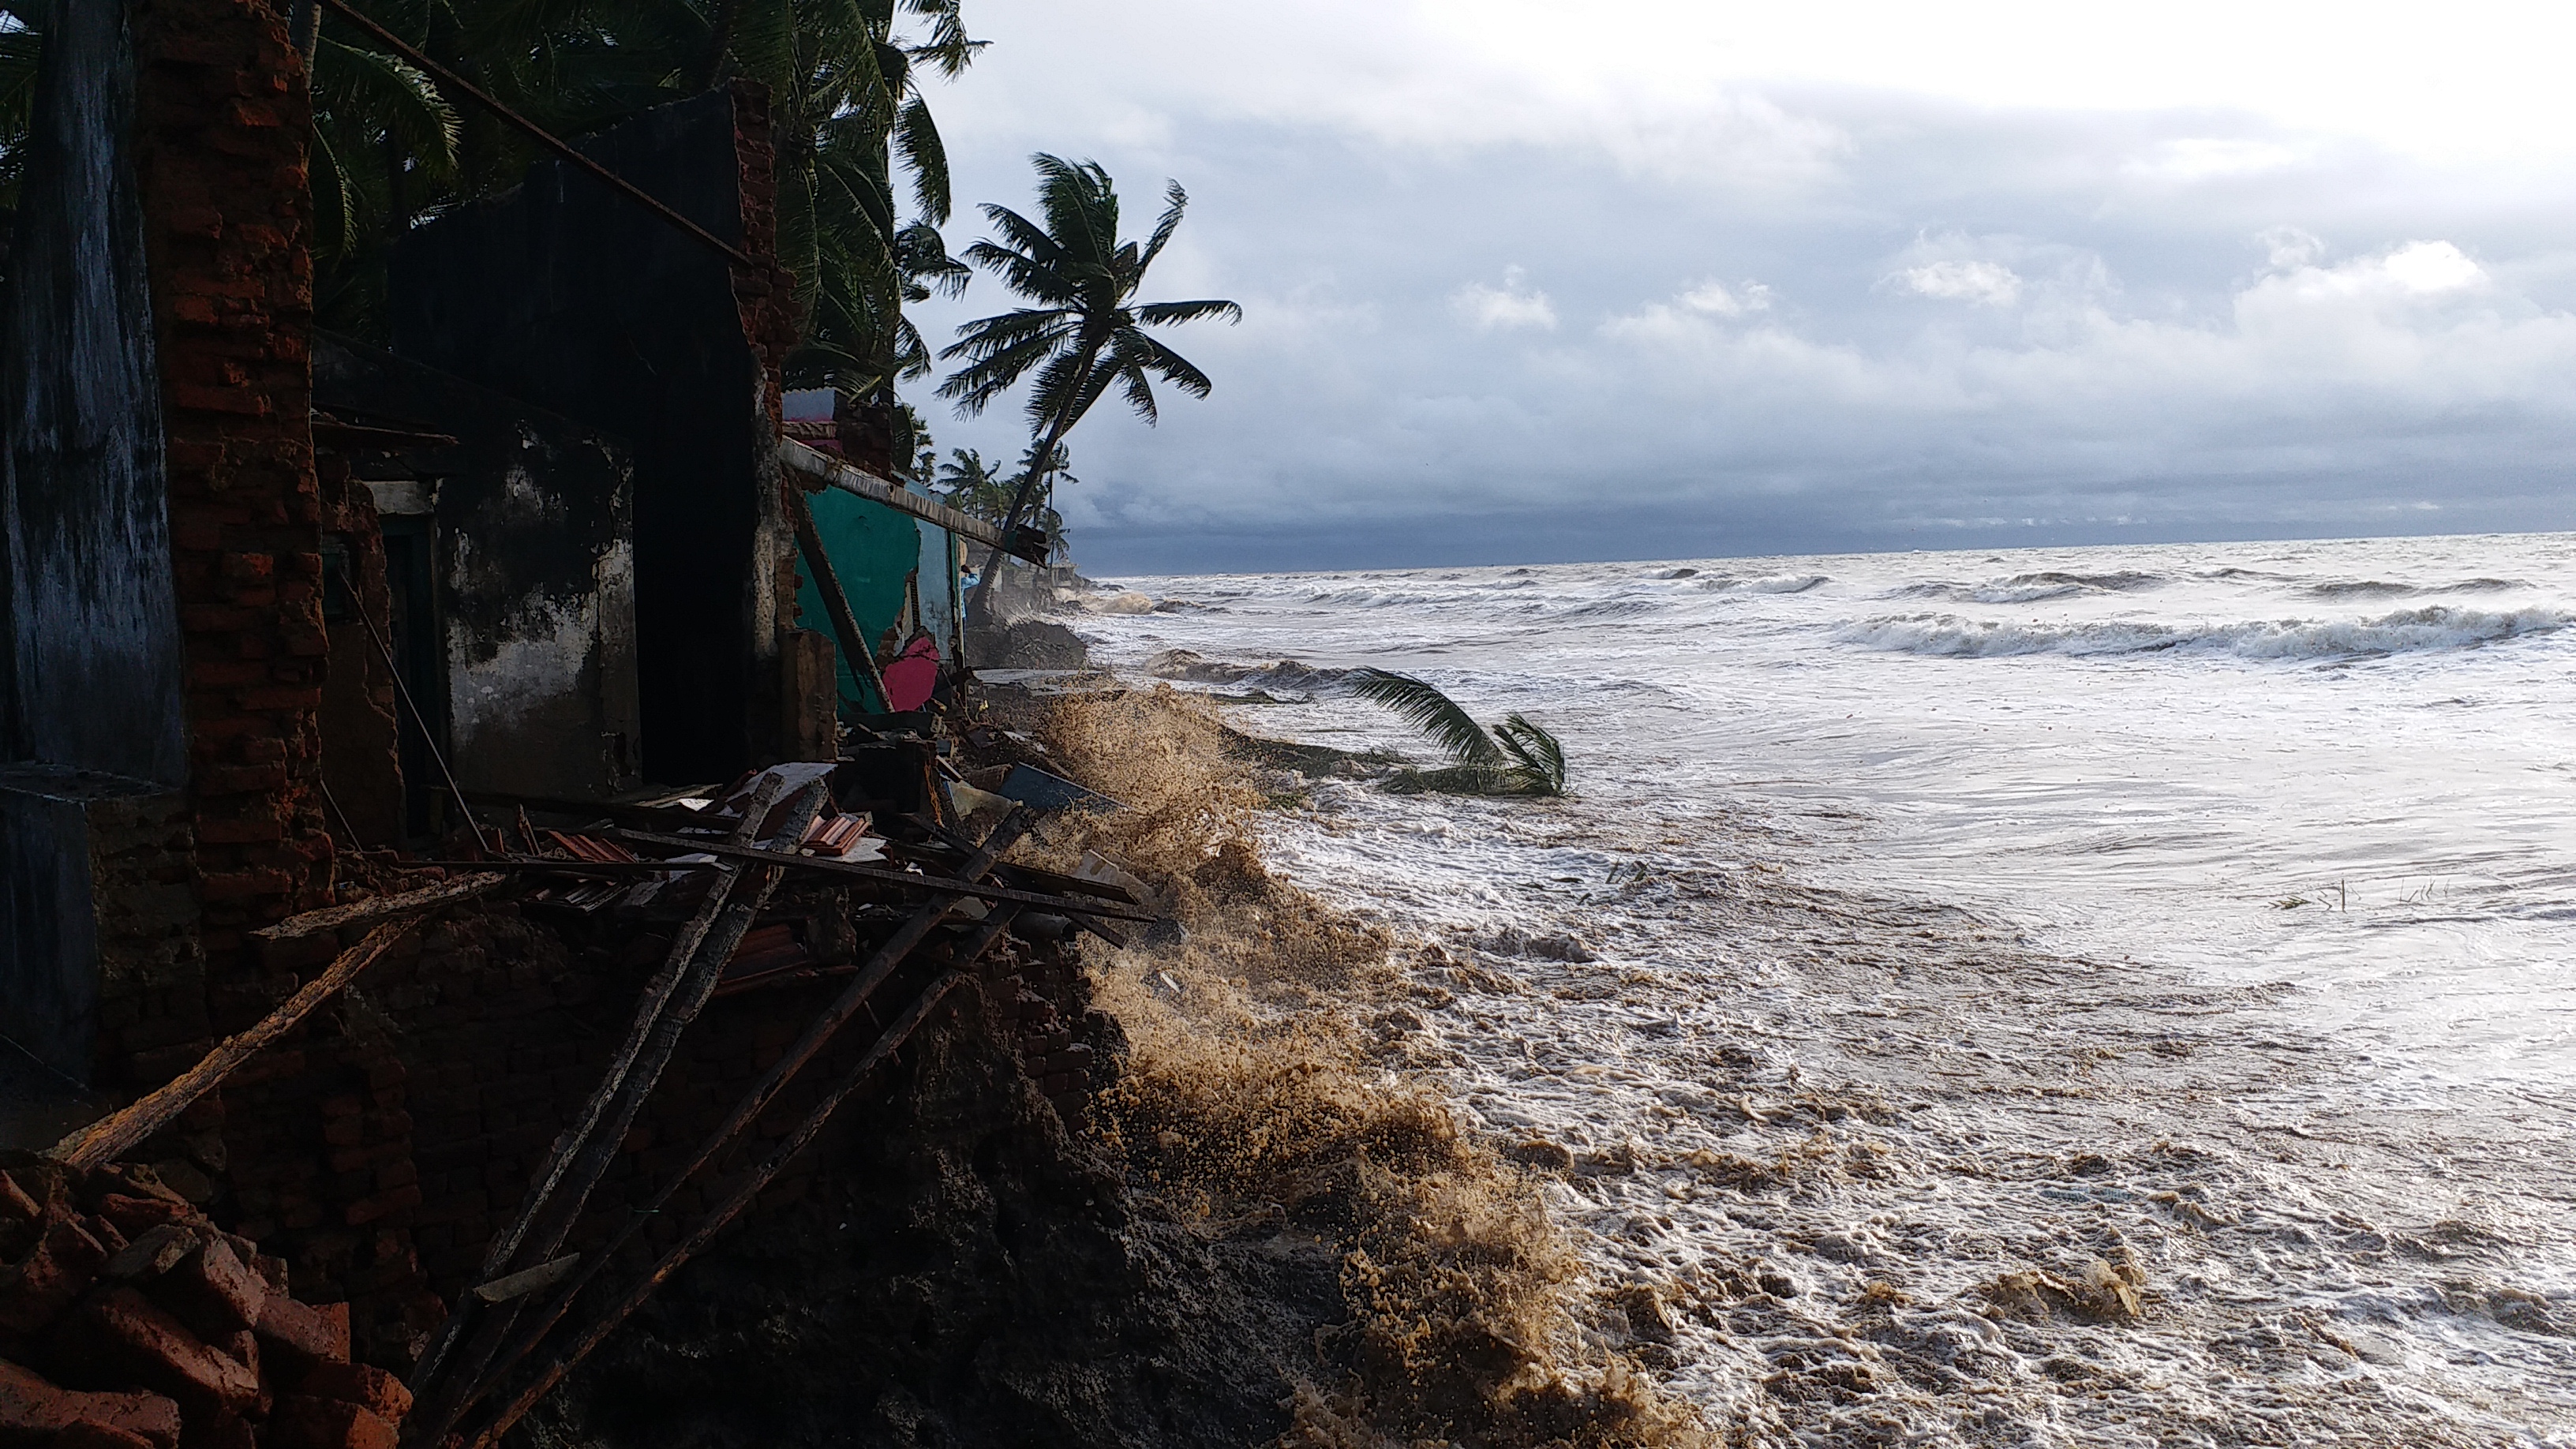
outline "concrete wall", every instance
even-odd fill
[[[414,230],[396,251],[391,276],[396,352],[618,437],[633,448],[633,566],[643,774],[669,783],[720,780],[780,751],[779,632],[792,621],[792,549],[771,442],[777,431],[778,369],[791,328],[783,272],[741,277],[723,257],[571,166],[546,161],[514,192]],[[590,155],[709,230],[762,256],[770,247],[766,112],[756,92],[735,88],[650,111],[582,144]]]
[[[315,402],[344,421],[420,427],[457,438],[457,445],[369,457],[359,467],[360,476],[408,476],[434,481],[441,640],[446,689],[446,751],[466,790],[597,799],[637,784],[645,747],[638,683],[633,468],[626,451],[589,428],[392,354],[326,335],[315,348]]]

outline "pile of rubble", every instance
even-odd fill
[[[15,1449],[273,1449],[392,1449],[411,1397],[394,1375],[350,1360],[347,1306],[300,1303],[290,1292],[285,1262],[220,1229],[148,1168],[117,1164],[87,1172],[42,1158],[21,1157],[0,1170],[0,1371],[0,1444]]]

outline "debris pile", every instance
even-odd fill
[[[89,1171],[23,1155],[0,1170],[0,1351],[0,1444],[38,1449],[175,1449],[182,1443],[219,1449],[391,1449],[412,1398],[398,1379],[381,1369],[350,1361],[348,1305],[302,1303],[291,1294],[286,1263],[220,1228],[146,1167],[117,1164]]]

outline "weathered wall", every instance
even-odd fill
[[[369,460],[362,473],[436,480],[435,522],[447,696],[447,751],[463,788],[531,796],[597,798],[633,787],[641,775],[643,731],[638,691],[632,465],[625,450],[577,423],[364,344],[326,336],[315,344],[316,403],[345,421],[419,427],[457,438],[456,446],[417,449]]]
[[[56,20],[45,51],[0,334],[0,408],[7,409],[0,486],[6,498],[5,605],[11,623],[6,758],[38,760],[176,786],[185,776],[178,631],[168,570],[158,393],[140,207],[130,137],[135,99],[131,43],[121,5],[72,5]]]
[[[914,621],[910,604],[923,552],[922,534],[935,531],[890,507],[833,488],[807,495],[816,528],[867,643],[882,659],[901,647]],[[874,712],[885,708],[858,679],[851,660],[838,660],[838,685],[842,698],[858,708]],[[798,603],[803,618],[820,622],[829,618],[817,583],[800,572]]]
[[[644,775],[675,783],[721,779],[779,751],[778,634],[792,619],[791,549],[769,440],[775,436],[788,278],[774,267],[740,278],[726,259],[574,168],[546,161],[514,192],[415,230],[396,251],[391,278],[396,352],[512,397],[524,399],[620,438],[633,448],[634,588]],[[717,235],[765,257],[774,246],[765,104],[756,89],[739,87],[650,111],[582,144],[590,155]]]
[[[245,930],[323,902],[332,852],[321,821],[318,712],[328,649],[321,616],[318,502],[312,467],[309,390],[310,278],[304,148],[310,122],[300,59],[286,42],[282,13],[254,0],[134,0],[132,10],[137,66],[134,141],[160,378],[173,577],[185,647],[186,714],[211,1013],[216,1030],[237,1029],[268,1009],[268,988],[239,965]]]

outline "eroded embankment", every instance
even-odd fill
[[[537,1443],[624,1446],[795,1444],[1373,1445],[1406,1443],[1635,1445],[1694,1441],[1698,1421],[1577,1320],[1586,1274],[1544,1208],[1541,1181],[1468,1135],[1438,1093],[1387,1068],[1380,1051],[1403,984],[1387,961],[1388,938],[1270,874],[1250,826],[1263,798],[1226,754],[1214,716],[1168,695],[1111,694],[1065,700],[1039,724],[1060,767],[1129,808],[1048,831],[1026,848],[1033,863],[1069,864],[1089,848],[1117,856],[1155,888],[1185,929],[1181,942],[1092,955],[1098,1043],[1121,1063],[1087,1121],[1068,1126],[1018,1071],[999,1014],[977,1012],[921,1037],[801,1206],[762,1218],[689,1268],[526,1431]]]

